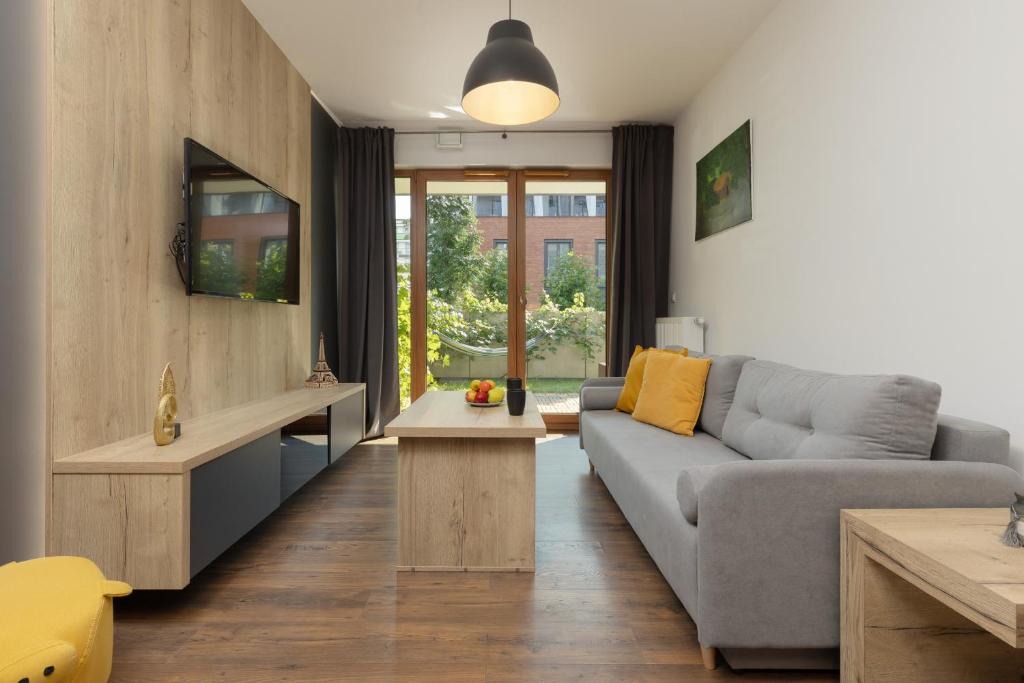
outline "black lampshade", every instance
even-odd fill
[[[557,80],[550,64],[544,55],[534,44],[530,27],[523,21],[508,19],[493,24],[489,30],[486,45],[476,57],[470,66],[464,82],[462,108],[469,116],[487,123],[508,126],[526,124],[547,118],[557,110],[560,103]]]

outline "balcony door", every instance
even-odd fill
[[[551,429],[575,429],[579,386],[585,378],[598,375],[598,364],[604,360],[608,221],[607,200],[608,171],[478,170],[424,170],[398,173],[396,180],[396,238],[399,261],[399,352],[404,406],[427,390],[462,390],[471,378],[490,378],[502,383],[509,376],[524,377]]]

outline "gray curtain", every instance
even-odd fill
[[[624,376],[634,345],[654,346],[656,317],[667,315],[669,254],[671,221],[673,154],[673,127],[665,125],[626,125],[613,128],[611,275],[610,282],[608,371],[611,376]]]
[[[338,155],[335,170],[335,197],[337,240],[337,259],[339,380],[366,383],[366,432],[368,437],[382,436],[384,426],[400,412],[397,348],[396,255],[394,215],[394,130],[386,128],[342,128],[338,129]]]

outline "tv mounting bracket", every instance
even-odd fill
[[[187,269],[187,250],[186,227],[184,222],[177,222],[175,233],[168,245],[169,250],[171,254],[175,259],[177,270],[183,284],[188,285],[185,273]]]

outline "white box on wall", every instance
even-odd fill
[[[656,346],[662,348],[669,346],[682,346],[696,352],[704,353],[704,317],[666,317],[656,319]]]

